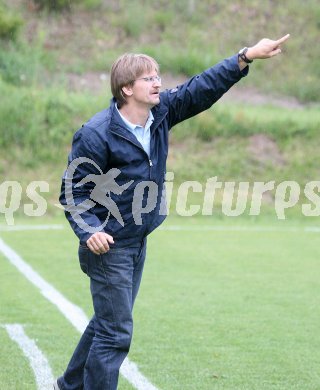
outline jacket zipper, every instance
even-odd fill
[[[119,137],[124,139],[134,145],[138,148],[142,150],[147,157],[149,166],[149,177],[151,181],[152,176],[151,174],[151,170],[153,166],[153,163],[151,159],[144,149],[139,145],[138,145],[129,139],[124,136],[117,133],[111,130],[109,131],[111,132]]]
[[[126,138],[126,137],[119,134],[111,130],[109,131],[116,135],[124,139],[134,145],[138,148],[142,150],[147,157],[149,165],[149,178],[151,181],[151,170],[153,166],[153,163],[151,159],[144,149],[139,145],[138,145],[130,140],[131,139]],[[148,224],[146,224],[145,227],[145,233],[147,232],[148,228]]]
[[[151,181],[152,179],[152,174],[151,176],[153,164],[152,160],[143,148],[143,147],[137,144],[131,140],[124,136],[117,133],[117,132],[110,130],[110,132],[124,139],[137,147],[137,148],[141,149],[146,156],[148,160],[149,166],[149,177]],[[165,117],[165,114],[157,123],[157,127],[158,127]],[[151,136],[150,141],[151,139],[155,130],[151,131],[151,128],[150,130],[150,131]],[[145,229],[145,234],[148,230],[148,224],[146,224]],[[151,149],[150,147],[150,151],[151,153]]]

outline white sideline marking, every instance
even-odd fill
[[[38,230],[60,230],[64,229],[64,226],[62,225],[57,224],[54,224],[50,225],[13,225],[15,226],[0,225],[0,231],[11,231]]]
[[[83,310],[65,298],[62,294],[46,281],[10,247],[0,238],[0,250],[5,256],[34,286],[38,287],[43,296],[56,306],[60,311],[80,333],[83,333],[89,321],[89,320]],[[120,370],[121,374],[138,390],[156,390],[158,389],[147,380],[139,371],[137,365],[126,358],[123,363]]]
[[[0,238],[0,250],[15,267],[34,285],[39,288],[43,296],[56,306],[61,312],[72,324],[79,332],[83,332],[88,323],[88,319],[82,309],[68,301],[64,296],[45,280],[11,248]]]
[[[33,339],[31,339],[26,335],[22,326],[18,324],[8,324],[3,326],[7,331],[11,339],[17,343],[22,350],[24,354],[28,359],[31,367],[35,375],[36,382],[38,390],[51,390],[53,381],[54,380],[52,372],[47,359],[39,349]]]
[[[188,226],[182,225],[172,225],[168,226],[160,226],[157,230],[170,231],[227,231],[260,232],[302,232],[300,231],[311,233],[320,233],[320,227],[305,227],[301,228],[297,227],[286,227],[264,226],[222,226],[216,225],[218,226],[206,225],[192,225]]]

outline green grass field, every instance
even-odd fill
[[[159,390],[209,390],[213,389],[244,390],[280,389],[313,390],[320,389],[319,274],[320,232],[308,230],[309,226],[317,227],[316,221],[308,219],[291,221],[277,221],[273,219],[226,218],[222,219],[170,217],[163,227],[150,236],[147,260],[142,284],[135,308],[135,331],[129,358],[137,364],[140,370]],[[27,335],[35,341],[48,360],[55,376],[59,375],[65,367],[79,337],[78,333],[53,304],[47,301],[40,293],[0,252],[1,295],[0,318],[0,390],[27,390],[36,388],[34,376],[27,360],[2,326],[15,323],[22,324]],[[58,223],[64,226],[63,230],[21,231],[0,231],[0,237],[42,276],[68,299],[83,308],[88,316],[93,314],[87,279],[78,266],[76,238],[63,219],[47,220],[42,218],[41,223]],[[133,390],[131,386],[121,377],[118,390]],[[32,219],[18,220],[18,224],[29,224]]]

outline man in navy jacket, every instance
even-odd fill
[[[55,389],[116,390],[118,381],[119,369],[129,350],[132,334],[132,310],[141,280],[146,251],[146,236],[164,221],[166,211],[164,184],[168,149],[168,133],[173,126],[209,108],[233,85],[248,73],[248,64],[255,59],[271,58],[281,52],[280,45],[288,39],[287,35],[277,40],[262,39],[255,46],[240,50],[238,54],[226,59],[174,89],[160,92],[161,84],[158,64],[153,58],[140,54],[124,54],[114,64],[111,71],[111,86],[113,98],[109,107],[95,115],[75,133],[69,158],[68,167],[63,178],[60,200],[70,224],[80,241],[79,252],[80,267],[89,276],[94,309],[94,315],[87,327],[64,374],[54,385]]]

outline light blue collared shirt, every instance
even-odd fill
[[[144,127],[132,123],[125,118],[120,112],[117,106],[116,107],[118,112],[121,118],[125,124],[127,129],[135,136],[144,149],[150,158],[150,138],[151,140],[150,128],[154,120],[154,119],[153,115],[151,111],[149,111],[149,115],[146,123]]]

